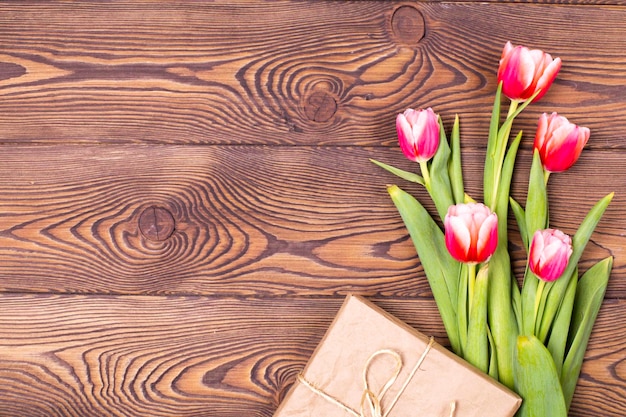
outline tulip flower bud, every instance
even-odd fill
[[[567,266],[570,257],[573,251],[571,238],[567,235],[560,231],[555,229],[545,229],[536,231],[531,242],[529,252],[529,268],[540,279],[546,281],[554,281],[562,275]]]
[[[534,143],[534,148],[538,150],[545,170],[551,172],[561,172],[567,170],[576,162],[589,138],[590,134],[590,130],[585,127],[581,127],[569,122],[567,118],[554,113],[549,116],[545,113],[540,117]]]
[[[498,243],[498,222],[497,215],[486,206],[480,203],[468,203],[450,206],[444,220],[446,246],[453,258],[461,262],[473,264],[484,262],[494,253]]]
[[[497,76],[498,82],[503,82],[502,91],[510,100],[526,101],[538,91],[538,95],[532,101],[538,101],[547,91],[556,77],[561,67],[561,62],[560,58],[552,59],[552,56],[540,50],[531,50],[526,47],[520,46],[513,46],[511,42],[507,42],[503,50]]]
[[[425,162],[432,158],[438,149],[440,137],[440,128],[437,114],[435,114],[431,108],[417,111],[412,109],[407,109],[404,113],[398,114],[396,121],[396,126],[400,147],[405,156],[410,160],[417,162]]]

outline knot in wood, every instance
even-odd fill
[[[172,234],[175,228],[175,222],[171,213],[166,209],[159,207],[152,206],[144,210],[139,217],[139,229],[143,236],[149,240],[157,242],[163,241],[169,238]]]
[[[17,78],[23,76],[28,71],[23,66],[16,64],[8,62],[0,62],[0,81],[13,78]]]
[[[425,23],[424,18],[420,11],[411,6],[400,6],[393,14],[391,22],[392,31],[399,41],[408,44],[414,44],[419,42],[424,37],[425,31]]]
[[[331,119],[331,117],[337,112],[337,102],[334,97],[327,93],[322,91],[318,91],[311,94],[305,102],[304,107],[306,116],[312,121],[317,122],[325,122]]]

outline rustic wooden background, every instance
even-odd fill
[[[612,190],[617,193],[583,257],[583,268],[608,255],[615,256],[615,270],[586,357],[571,416],[626,416],[626,235],[626,3],[606,0],[511,2],[281,1],[149,2],[141,1],[0,2],[0,416],[271,416],[324,333],[347,293],[362,294],[398,317],[445,344],[445,336],[419,262],[402,223],[386,193],[385,185],[396,180],[367,161],[373,157],[409,170],[415,167],[403,158],[396,144],[394,115],[408,107],[434,107],[449,129],[455,113],[461,114],[464,166],[469,192],[479,196],[488,122],[499,56],[506,40],[545,50],[563,59],[563,69],[549,94],[526,111],[514,128],[527,131],[513,195],[523,199],[531,140],[539,113],[557,111],[593,131],[587,149],[574,169],[550,178],[552,223],[570,234],[594,202]],[[423,189],[397,182],[426,202]],[[524,256],[517,251],[516,265],[521,269]]]

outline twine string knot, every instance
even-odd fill
[[[364,366],[362,375],[363,379],[363,391],[360,404],[360,410],[357,411],[343,403],[338,399],[330,395],[305,378],[301,372],[298,376],[298,381],[303,384],[316,394],[354,416],[355,417],[387,417],[402,395],[410,382],[423,363],[434,343],[434,338],[431,337],[427,346],[401,387],[393,398],[388,407],[383,410],[382,401],[388,391],[395,383],[403,367],[403,362],[399,353],[389,349],[382,349],[375,352],[369,357]],[[394,359],[395,364],[388,378],[377,393],[370,388],[369,378],[368,378],[373,360],[381,355],[388,355]],[[449,417],[453,417],[456,409],[456,403],[451,401]]]

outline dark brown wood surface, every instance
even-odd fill
[[[371,157],[408,169],[416,169],[396,147],[394,114],[408,107],[434,107],[449,130],[455,113],[461,116],[464,168],[469,193],[479,198],[488,124],[500,51],[507,40],[545,50],[563,59],[563,69],[549,93],[520,117],[514,128],[526,132],[512,194],[523,201],[533,132],[539,113],[557,111],[592,130],[591,140],[575,168],[550,178],[551,222],[571,234],[594,202],[613,190],[616,195],[583,257],[582,268],[608,255],[616,257],[609,287],[586,357],[570,416],[624,416],[626,389],[626,261],[623,249],[626,245],[626,89],[626,4],[617,1],[473,2],[314,1],[0,2],[0,416],[271,416],[324,333],[347,293],[363,294],[404,321],[446,343],[445,334],[418,259],[402,223],[384,188],[395,181],[430,206],[422,189],[399,181],[368,162]],[[514,234],[510,239],[517,272],[523,269],[524,255]]]

